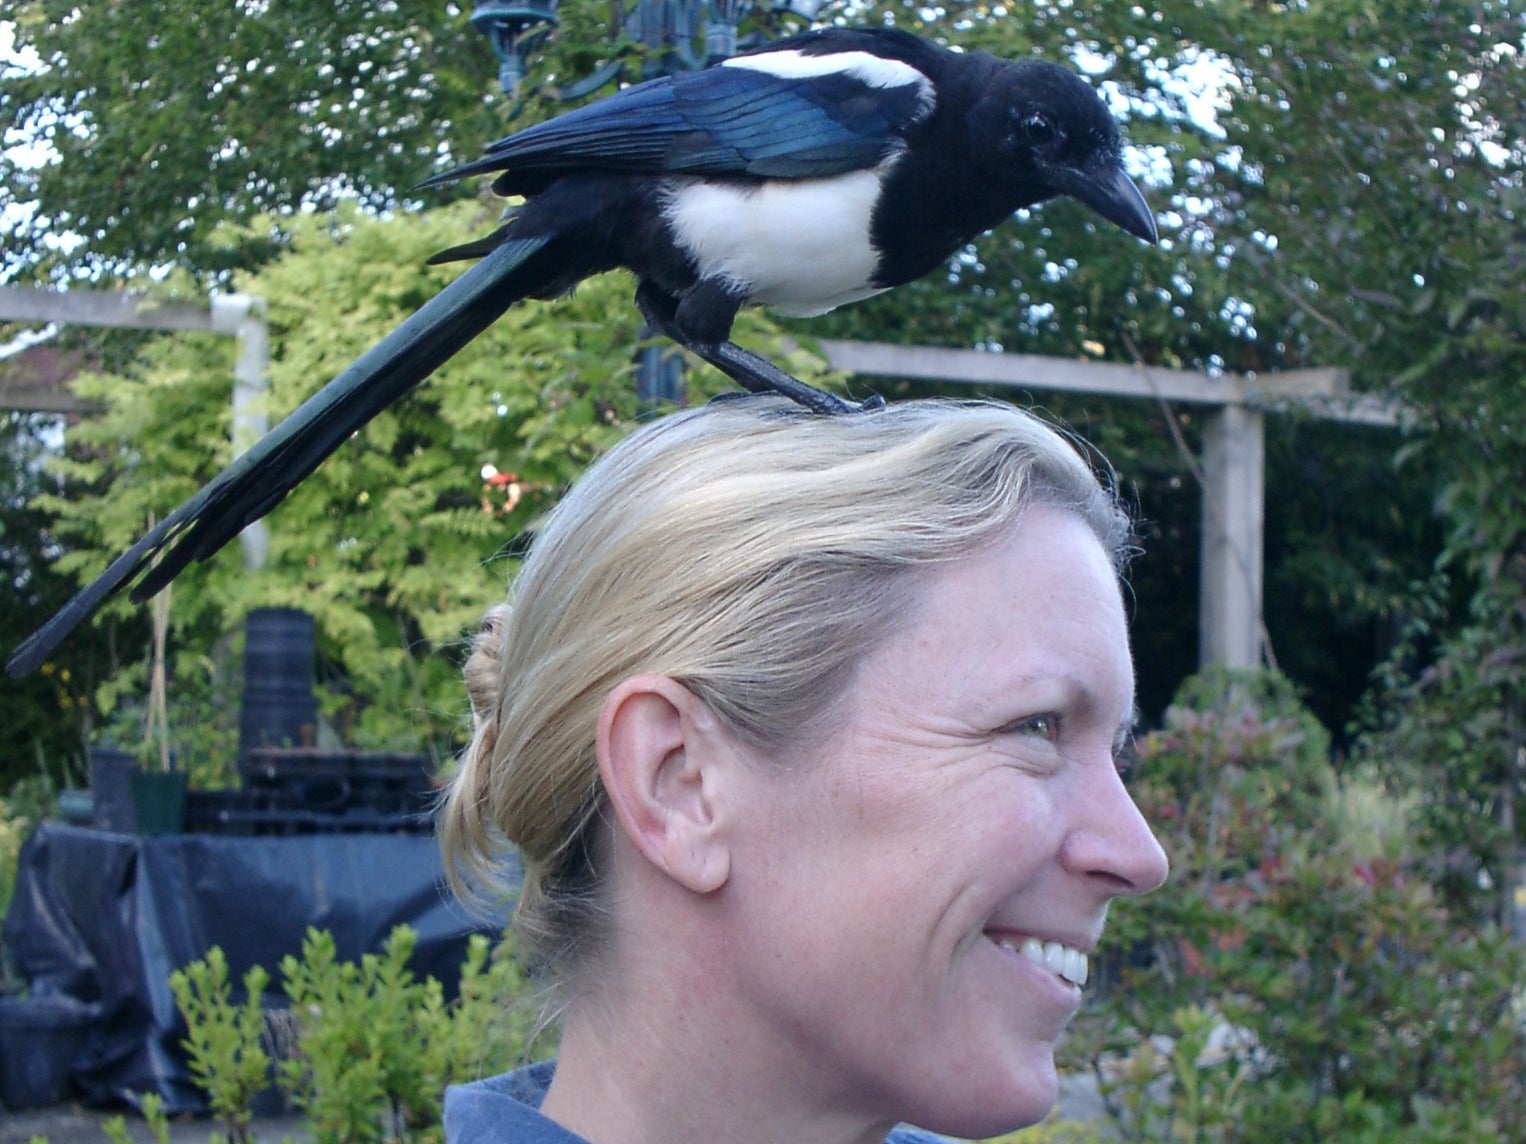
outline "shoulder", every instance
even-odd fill
[[[885,1144],[954,1144],[949,1138],[906,1125],[899,1125],[890,1132],[886,1139]]]
[[[554,1071],[554,1062],[539,1063],[482,1080],[449,1088],[445,1096],[444,1119],[445,1136],[448,1144],[587,1144],[581,1139],[540,1114],[538,1109]]]

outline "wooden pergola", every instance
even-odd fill
[[[234,444],[240,452],[269,429],[269,419],[257,400],[268,388],[269,341],[262,300],[246,294],[215,294],[206,306],[183,303],[164,303],[125,292],[76,290],[60,291],[0,286],[0,320],[172,331],[206,332],[235,337],[240,345],[231,380]],[[49,347],[37,346],[0,361],[0,409],[71,414],[89,413],[91,407],[70,393],[65,383],[82,365],[37,352]],[[269,527],[262,519],[245,528],[239,536],[246,568],[263,567],[268,549]]]
[[[1196,460],[1202,499],[1202,524],[1199,662],[1241,667],[1260,665],[1267,651],[1262,617],[1265,429],[1266,412],[1296,407],[1326,418],[1369,424],[1396,425],[1397,411],[1385,402],[1349,393],[1349,373],[1339,368],[1308,369],[1251,377],[1016,354],[832,340],[820,342],[832,368],[863,378],[893,378],[1189,403],[1207,408],[1202,456]],[[208,332],[238,337],[240,350],[232,381],[236,442],[247,446],[268,428],[254,401],[264,390],[269,337],[259,300],[245,295],[214,295],[209,306],[163,304],[125,293],[72,290],[63,292],[0,286],[0,320]],[[46,359],[34,349],[0,361],[0,408],[75,413],[87,411],[64,387],[69,369],[27,369]],[[262,564],[267,540],[262,520],[242,535],[247,565]]]
[[[1202,488],[1199,620],[1199,664],[1254,667],[1266,660],[1267,640],[1262,616],[1265,483],[1265,417],[1268,411],[1297,408],[1324,418],[1365,424],[1397,425],[1398,413],[1390,403],[1350,392],[1348,371],[1334,366],[1253,376],[1230,373],[1215,376],[1193,371],[1016,354],[857,342],[822,341],[832,367],[857,375],[1144,399],[1161,403],[1178,402],[1207,407],[1202,454],[1196,461],[1196,475]]]

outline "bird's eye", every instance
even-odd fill
[[[1054,139],[1058,132],[1054,121],[1047,115],[1035,112],[1022,121],[1021,127],[1024,137],[1032,144],[1039,145],[1047,143]]]

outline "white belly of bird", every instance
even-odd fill
[[[679,243],[694,261],[701,276],[722,278],[745,292],[752,302],[769,306],[788,316],[811,316],[884,291],[870,284],[879,259],[869,236],[870,216],[882,183],[876,171],[861,171],[824,179],[764,183],[753,188],[674,178],[668,187],[665,215]]]

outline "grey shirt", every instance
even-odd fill
[[[545,1061],[469,1084],[451,1087],[445,1094],[444,1123],[447,1144],[584,1144],[588,1143],[538,1112],[554,1072],[555,1061]],[[948,1144],[945,1138],[901,1125],[890,1132],[885,1144]]]

